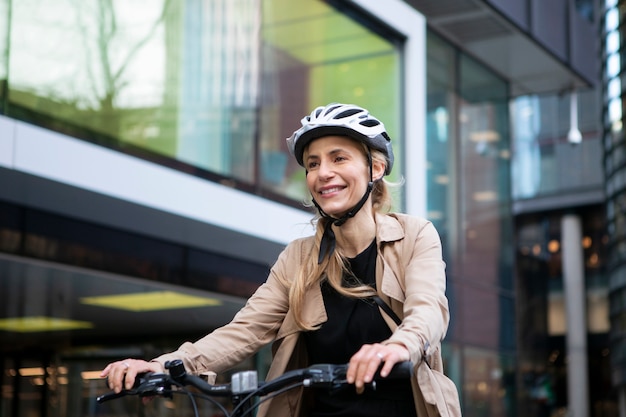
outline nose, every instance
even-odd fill
[[[326,180],[330,178],[334,175],[334,172],[331,165],[328,162],[320,161],[318,169],[318,178],[322,180]]]

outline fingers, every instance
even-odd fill
[[[390,372],[395,364],[410,359],[408,349],[402,345],[398,344],[373,344],[369,345],[363,345],[359,351],[351,358],[346,376],[349,383],[354,383],[357,393],[363,393],[365,385],[372,382],[376,373],[379,368],[381,377],[386,377]]]
[[[132,389],[138,371],[136,366],[131,367],[129,361],[122,361],[122,366],[125,371],[125,376],[122,376],[122,380],[124,384],[124,388],[128,390]]]
[[[382,345],[376,344],[372,345],[365,345],[351,358],[346,376],[349,383],[354,383],[357,393],[363,393],[365,384],[371,382],[378,368],[384,360],[384,353],[382,353]]]
[[[160,372],[161,370],[159,364],[133,359],[127,359],[111,363],[105,367],[101,373],[101,377],[106,377],[108,387],[117,393],[121,392],[124,389],[132,389],[135,380],[138,373],[151,372]]]

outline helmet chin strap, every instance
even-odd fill
[[[372,191],[374,182],[373,179],[371,154],[368,152],[368,158],[370,174],[370,180],[368,183],[367,188],[363,196],[357,204],[340,218],[335,218],[326,213],[320,206],[314,198],[312,198],[313,203],[316,207],[323,218],[327,219],[324,229],[320,244],[320,249],[318,257],[318,264],[321,264],[326,256],[331,256],[335,249],[336,243],[336,239],[334,231],[332,229],[332,225],[341,226],[349,219],[355,216],[368,199]]]

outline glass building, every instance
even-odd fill
[[[606,196],[606,220],[609,239],[608,243],[607,270],[610,304],[611,368],[610,377],[619,397],[620,412],[624,413],[626,408],[626,322],[626,280],[626,219],[625,215],[626,191],[626,174],[625,157],[626,143],[624,135],[624,110],[623,63],[624,47],[622,47],[624,30],[624,2],[616,0],[600,1],[602,14],[600,23],[602,62],[601,78],[602,82],[602,143],[604,151],[603,167],[606,180],[605,184]]]
[[[107,362],[125,357],[151,358],[226,323],[265,278],[278,253],[291,239],[312,233],[303,171],[288,154],[284,141],[314,107],[334,101],[360,104],[384,121],[393,142],[397,160],[391,180],[405,183],[396,195],[394,209],[431,219],[442,236],[452,319],[443,349],[446,372],[459,387],[464,416],[550,416],[586,407],[590,416],[616,416],[617,400],[610,390],[607,250],[602,163],[600,90],[596,84],[595,18],[591,1],[435,0],[215,0],[47,1],[41,0],[0,0],[0,372],[2,376],[1,416],[142,415],[135,398],[97,406],[94,398],[107,390],[97,374]],[[240,365],[265,372],[270,355],[267,349]],[[187,401],[154,400],[148,407],[183,412]],[[572,253],[582,262],[571,274],[562,259]],[[574,120],[582,136],[575,146],[566,138]],[[586,315],[581,319],[568,313],[572,299]],[[572,328],[582,328],[584,343],[570,336]],[[585,281],[568,284],[570,276]]]

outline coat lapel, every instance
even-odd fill
[[[404,282],[404,278],[398,275],[402,273],[402,268],[395,270],[391,265],[399,265],[402,261],[401,254],[398,250],[398,245],[388,245],[387,243],[398,241],[404,239],[405,232],[402,226],[396,218],[390,215],[385,215],[377,214],[376,218],[378,238],[377,275],[377,287],[382,294],[403,303],[405,299]]]
[[[320,286],[316,285],[309,290],[308,290],[304,300],[302,317],[306,325],[314,327],[319,325],[327,321],[327,317]],[[277,334],[277,339],[281,339],[289,335],[300,331],[295,321],[292,310],[290,310],[287,314]]]

